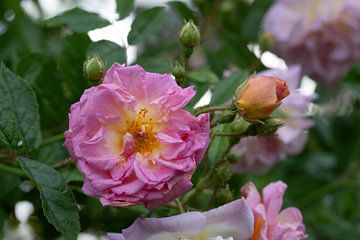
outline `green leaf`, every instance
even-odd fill
[[[210,144],[208,151],[208,158],[210,167],[212,168],[219,159],[223,157],[227,150],[230,146],[230,138],[226,136],[214,136]],[[230,131],[230,127],[226,124],[221,124],[223,125],[219,125],[214,128],[213,129],[214,132],[228,132]]]
[[[1,131],[0,137],[2,141],[13,149],[18,149],[23,146],[25,150],[33,149],[39,142],[41,138],[40,125],[40,120],[37,100],[35,94],[26,81],[13,73],[2,63],[0,65],[0,133]]]
[[[212,99],[211,100],[211,104],[217,105],[225,103],[228,100],[233,96],[237,87],[240,83],[248,78],[248,73],[244,71],[240,71],[234,73],[230,76],[220,81],[216,86],[213,91]]]
[[[42,54],[38,53],[32,53],[27,55],[20,61],[20,62],[17,66],[15,72],[26,80],[30,85],[34,83],[40,74],[45,64],[45,58]]]
[[[196,17],[194,13],[185,3],[178,1],[170,1],[172,2],[168,2],[168,3],[173,10],[178,14],[185,20],[187,21],[191,19],[196,22]]]
[[[77,168],[67,168],[59,170],[59,171],[61,175],[65,180],[67,183],[72,182],[81,182],[83,181],[83,177]]]
[[[201,70],[199,71],[192,71],[188,73],[188,78],[193,81],[197,83],[206,83],[215,84],[219,82],[219,79],[216,74],[211,71],[207,70]]]
[[[49,27],[65,26],[71,29],[72,31],[77,32],[85,33],[93,29],[104,27],[111,23],[101,17],[95,13],[88,12],[80,8],[73,8],[59,15],[44,21],[45,25]]]
[[[42,207],[45,215],[50,223],[54,225],[57,230],[61,232],[64,237],[69,240],[76,239],[80,230],[80,225],[77,204],[73,193],[67,185],[65,181],[57,171],[49,166],[33,160],[21,157],[19,160],[21,166],[30,179],[34,182],[35,186],[39,190],[42,202]]]
[[[84,78],[82,74],[83,68],[83,63],[86,59],[86,54],[89,46],[91,42],[89,38],[86,34],[73,34],[66,37],[63,41],[62,47],[59,59],[58,66],[62,79],[61,86],[65,97],[73,102],[78,100],[86,87],[88,87],[87,82]]]
[[[116,0],[116,10],[119,15],[119,20],[120,20],[128,16],[134,8],[134,0]]]
[[[126,63],[126,50],[118,45],[112,42],[104,40],[101,41],[92,43],[91,43],[87,52],[87,57],[90,58],[96,55],[100,57],[104,63],[106,68],[108,68],[113,64],[117,62],[118,63]]]
[[[160,31],[165,23],[165,16],[164,7],[156,7],[149,9],[145,10],[138,15],[136,17],[133,23],[132,22],[131,30],[128,36],[128,42],[133,45],[137,44],[145,40],[151,36],[156,36]]]

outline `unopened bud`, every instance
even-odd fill
[[[271,135],[275,133],[278,129],[279,128],[284,125],[284,122],[279,118],[266,118],[263,124],[257,124],[256,126],[256,130],[258,135]]]
[[[231,166],[229,162],[226,162],[224,163],[218,167],[216,175],[218,180],[220,183],[224,183],[228,181],[232,176],[232,171]]]
[[[253,121],[267,118],[275,109],[281,105],[281,100],[290,94],[286,81],[278,78],[269,77],[261,76],[255,76],[242,83],[237,89],[235,94],[236,98],[236,104],[238,108],[239,112],[245,119]]]
[[[92,58],[85,61],[83,65],[83,71],[86,79],[87,79],[92,82],[97,83],[101,81],[103,77],[105,72],[104,67],[104,65],[100,57],[96,56]]]
[[[221,203],[224,203],[231,202],[234,198],[232,191],[230,189],[228,183],[224,188],[219,191],[217,195],[217,201]]]
[[[236,154],[232,153],[227,156],[227,161],[232,164],[233,164],[237,163],[240,159],[240,157]]]
[[[221,123],[227,123],[232,122],[236,115],[236,111],[230,110],[226,110],[222,112],[218,117],[218,122]]]
[[[193,48],[200,43],[201,37],[200,32],[198,28],[191,19],[190,21],[185,24],[181,30],[179,35],[182,45],[187,48]]]
[[[172,73],[176,79],[181,79],[185,78],[186,74],[186,71],[184,65],[178,62],[177,61],[173,67]]]

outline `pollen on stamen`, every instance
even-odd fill
[[[154,148],[156,148],[159,144],[154,131],[155,124],[152,118],[147,119],[145,114],[149,113],[147,109],[141,109],[136,115],[135,119],[131,121],[127,121],[127,132],[131,133],[133,137],[135,142],[134,151],[143,154],[152,152]]]

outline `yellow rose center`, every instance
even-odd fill
[[[152,153],[152,151],[160,145],[160,144],[156,137],[154,130],[155,125],[153,119],[146,117],[148,110],[144,108],[138,111],[134,120],[126,122],[126,128],[127,132],[131,133],[135,141],[135,145],[133,151],[138,152],[143,155],[146,153]]]

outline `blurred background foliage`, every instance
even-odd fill
[[[13,72],[22,77],[35,92],[39,110],[42,139],[33,151],[24,151],[22,155],[40,162],[53,165],[67,158],[68,154],[63,147],[61,135],[67,128],[67,116],[70,105],[78,100],[84,89],[91,85],[82,76],[82,65],[86,58],[98,54],[105,62],[107,67],[116,62],[142,65],[147,71],[170,73],[173,62],[181,57],[181,47],[178,40],[178,33],[184,21],[191,19],[200,26],[202,38],[201,46],[197,47],[191,59],[188,85],[196,85],[197,95],[191,103],[190,108],[210,89],[214,93],[211,101],[221,104],[228,100],[238,83],[238,79],[267,68],[248,44],[259,45],[260,23],[272,0],[195,0],[191,2],[172,1],[164,4],[151,4],[147,1],[118,0],[110,5],[116,8],[117,18],[110,20],[93,12],[85,10],[90,1],[60,0],[65,12],[53,17],[44,8],[44,1],[32,0],[0,0],[0,60]],[[281,179],[289,185],[285,198],[285,206],[295,206],[301,209],[310,239],[314,240],[329,239],[360,239],[360,107],[360,62],[352,68],[336,90],[317,86],[318,98],[310,113],[316,124],[310,131],[310,137],[304,152],[281,162],[265,175],[233,175],[229,182],[230,187],[238,197],[239,188],[250,179],[260,188],[272,181]],[[41,201],[30,181],[21,177],[0,172],[0,227],[0,236],[9,239],[54,239],[60,236],[53,226],[48,223],[41,209]],[[142,207],[121,208],[101,207],[97,199],[88,197],[81,193],[81,176],[78,171],[71,168],[62,168],[59,173],[66,178],[74,193],[80,209],[81,230],[99,237],[109,231],[118,231],[128,226],[139,216],[168,216],[178,212],[165,208],[150,212]],[[134,19],[128,39],[119,39],[120,45],[107,40],[95,41],[89,37],[88,31],[116,24],[119,19]],[[34,211],[26,223],[30,227],[32,234],[21,238],[20,227],[24,224],[15,212],[15,205],[24,200],[33,203]],[[0,148],[0,162],[14,164],[17,153],[3,144]],[[136,54],[129,61],[129,50],[132,45],[136,45]],[[211,197],[205,193],[192,201],[202,204],[202,199]],[[236,69],[232,76],[224,78],[224,70]],[[219,146],[223,145],[225,141],[222,137]]]

